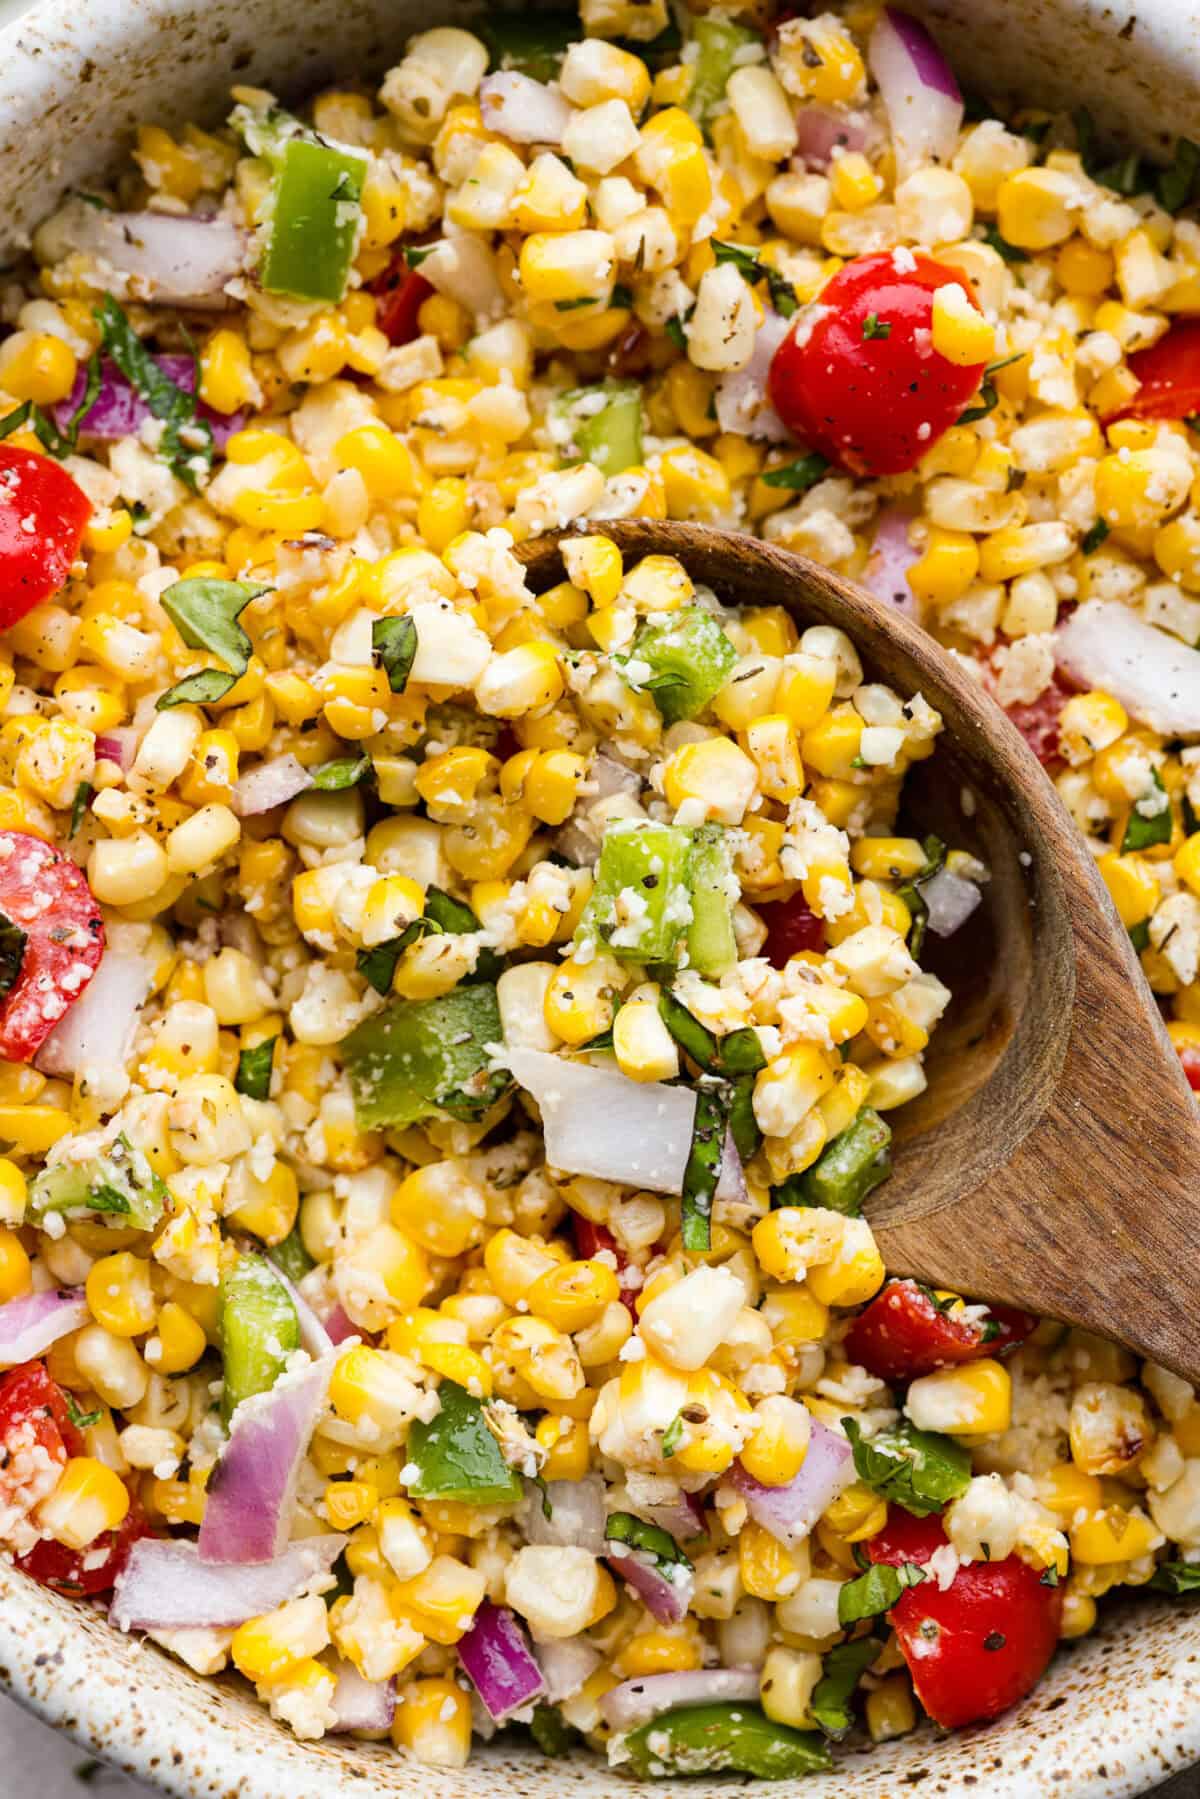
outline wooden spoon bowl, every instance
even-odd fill
[[[629,563],[649,553],[671,554],[729,605],[783,605],[801,625],[834,624],[852,637],[868,673],[907,697],[919,690],[945,721],[935,754],[906,776],[902,810],[915,835],[931,831],[980,857],[991,870],[980,908],[951,938],[927,938],[922,960],[950,986],[954,997],[926,1052],[927,1092],[895,1114],[894,1172],[867,1207],[888,1270],[970,1295],[1046,1313],[1115,1339],[1196,1382],[1200,1380],[1200,1326],[1195,1323],[1199,1233],[1200,1115],[1139,964],[1086,845],[1034,755],[999,707],[914,621],[805,558],[747,536],[696,525],[632,520],[601,524]],[[559,541],[570,532],[533,539],[519,549],[535,592],[564,578]]]

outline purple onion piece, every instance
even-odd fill
[[[101,387],[94,402],[79,424],[80,434],[108,443],[136,435],[143,423],[152,416],[148,405],[111,360],[104,358],[102,365]],[[200,400],[196,415],[210,425],[216,450],[223,452],[231,435],[244,424],[245,411],[224,415]],[[195,392],[196,370],[192,356],[162,353],[154,358],[159,367],[176,386],[189,393]],[[66,430],[84,398],[86,390],[87,369],[80,368],[71,394],[52,409],[54,421],[60,430]]]
[[[515,1712],[545,1694],[545,1683],[541,1670],[531,1651],[524,1631],[511,1610],[485,1600],[476,1613],[470,1629],[457,1644],[460,1663],[475,1687],[488,1713],[496,1724],[502,1724]]]
[[[648,1557],[632,1550],[619,1555],[610,1552],[607,1557],[610,1567],[639,1595],[646,1607],[659,1622],[670,1624],[680,1622],[687,1613],[694,1584],[693,1571],[681,1563],[673,1564],[673,1573],[678,1577],[672,1580]]]
[[[209,1481],[205,1513],[198,1540],[199,1553],[206,1563],[249,1564],[267,1562],[279,1554],[287,1540],[300,1468],[324,1401],[335,1358],[331,1355],[277,1381],[273,1388],[244,1401],[234,1414],[230,1435]]]
[[[41,1355],[62,1337],[86,1324],[90,1316],[86,1296],[81,1288],[65,1288],[31,1293],[0,1305],[0,1368],[14,1367]]]
[[[771,1487],[758,1482],[735,1461],[731,1476],[754,1521],[790,1549],[805,1540],[832,1500],[854,1477],[853,1450],[846,1438],[814,1419],[806,1458],[797,1476],[784,1486]]]

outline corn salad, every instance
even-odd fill
[[[3,294],[0,430],[0,1306],[0,1542],[31,1577],[109,1608],[203,1676],[232,1667],[300,1738],[352,1730],[450,1768],[502,1725],[527,1728],[548,1755],[581,1742],[637,1777],[719,1768],[784,1777],[823,1767],[840,1738],[977,1722],[1021,1698],[1111,1587],[1200,1583],[1200,1406],[1184,1381],[1080,1331],[887,1277],[861,1204],[888,1172],[889,1114],[924,1091],[923,1053],[952,996],[921,956],[976,906],[987,868],[905,823],[904,772],[935,752],[941,720],[924,699],[868,680],[850,640],[771,606],[734,610],[666,555],[627,563],[603,529],[610,519],[704,520],[805,552],[913,613],[1024,729],[1089,843],[1195,1086],[1200,1072],[1200,637],[1199,226],[1191,214],[1192,146],[1160,173],[1104,163],[1087,119],[1001,118],[896,82],[903,57],[938,55],[914,20],[856,0],[811,18],[697,12],[679,30],[663,0],[581,0],[580,14],[418,34],[378,88],[324,91],[299,118],[246,87],[217,128],[144,126],[114,187],[66,199]],[[535,595],[516,549],[561,529],[564,579]]]

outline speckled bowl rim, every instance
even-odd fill
[[[299,92],[337,74],[384,67],[409,31],[471,12],[461,0],[150,0],[38,0],[0,35],[0,242],[17,246],[65,187],[85,182],[125,151],[138,120],[217,117],[230,78],[271,83],[282,93]],[[18,1701],[89,1750],[180,1799],[347,1799],[373,1793],[416,1799],[435,1790],[446,1799],[560,1799],[564,1792],[590,1799],[635,1789],[592,1757],[555,1762],[496,1743],[460,1771],[425,1769],[385,1747],[351,1742],[300,1743],[272,1721],[235,1676],[201,1681],[154,1646],[115,1632],[98,1609],[73,1604],[37,1586],[0,1559],[0,1680]],[[991,1727],[940,1739],[931,1727],[881,1748],[849,1746],[832,1771],[801,1783],[817,1799],[1022,1799],[1128,1799],[1200,1760],[1200,1606],[1145,1598],[1108,1605],[1094,1634],[1062,1651],[1034,1695]],[[1200,0],[908,0],[931,20],[958,67],[988,92],[1061,105],[1102,96],[1102,115],[1149,147],[1180,131],[1200,139]],[[693,1799],[729,1793],[730,1780],[691,1780],[684,1790]]]

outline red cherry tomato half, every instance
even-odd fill
[[[889,1384],[903,1384],[937,1369],[985,1357],[998,1357],[1012,1351],[1032,1333],[1038,1321],[1034,1315],[1004,1306],[991,1307],[989,1320],[977,1321],[941,1313],[928,1294],[913,1280],[892,1279],[854,1320],[843,1343],[847,1357]]]
[[[1200,318],[1178,320],[1156,343],[1128,357],[1128,367],[1141,385],[1125,406],[1105,419],[1106,424],[1125,417],[1179,419],[1200,411]]]
[[[1049,1663],[1060,1634],[1062,1589],[1045,1585],[1039,1573],[1013,1554],[1002,1561],[962,1564],[945,1592],[933,1578],[906,1590],[888,1614],[921,1704],[935,1722],[949,1729],[993,1718],[1031,1691]],[[919,1519],[893,1506],[883,1531],[866,1546],[873,1563],[923,1565],[946,1540],[938,1518]]]
[[[34,1508],[52,1493],[69,1456],[82,1453],[82,1439],[70,1420],[65,1398],[39,1360],[14,1368],[0,1380],[0,1530],[5,1540],[11,1540],[15,1530]]]
[[[766,903],[757,908],[768,932],[762,952],[774,968],[783,968],[791,957],[804,951],[823,952],[827,946],[824,921],[811,911],[800,891],[785,900]]]
[[[1003,709],[1044,767],[1052,767],[1062,761],[1060,722],[1062,710],[1071,694],[1055,680],[1032,703],[1013,703]]]
[[[0,914],[26,934],[17,978],[0,1002],[0,1056],[15,1063],[31,1061],[51,1031],[90,983],[103,953],[105,938],[102,917],[82,871],[67,855],[29,834],[0,830]]]
[[[930,338],[934,289],[954,283],[977,305],[971,286],[960,272],[920,252],[901,250],[858,257],[843,267],[825,287],[814,310],[802,316],[773,358],[769,378],[770,399],[788,429],[832,462],[858,475],[888,475],[910,470],[956,420],[978,388],[986,364],[955,365],[934,349]]]
[[[92,512],[91,502],[61,465],[49,457],[0,442],[0,629],[8,628],[65,585],[71,566],[79,557],[83,533]]]
[[[1179,1058],[1184,1075],[1193,1091],[1200,1091],[1200,1049],[1190,1046],[1178,1049]]]
[[[620,1247],[615,1237],[605,1226],[597,1224],[575,1213],[572,1218],[573,1233],[578,1257],[582,1260],[589,1260],[606,1251],[615,1257],[620,1298],[636,1321],[636,1301],[641,1285],[640,1281],[635,1285],[627,1284],[626,1274],[631,1265],[630,1259]]]
[[[435,292],[431,283],[417,271],[410,268],[403,250],[399,250],[385,272],[374,284],[372,290],[379,298],[376,323],[394,347],[413,341],[419,334],[418,314],[423,301]]]
[[[84,1551],[76,1551],[51,1539],[43,1539],[28,1553],[14,1558],[16,1566],[41,1584],[68,1597],[91,1597],[110,1591],[124,1568],[134,1543],[153,1534],[136,1498],[132,1494],[129,1511],[120,1526],[103,1534]]]

